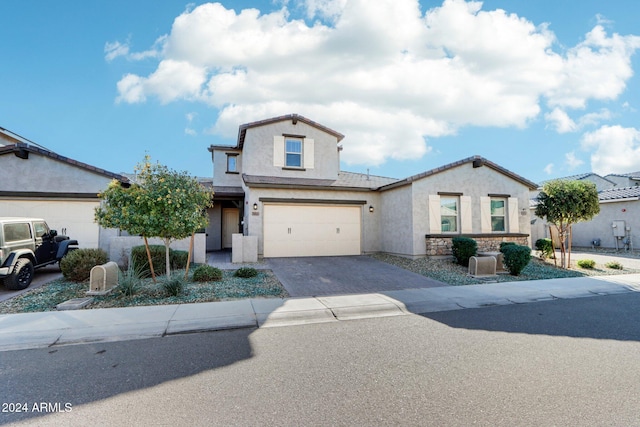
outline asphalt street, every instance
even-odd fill
[[[414,315],[273,328],[237,330],[172,336],[144,340],[86,344],[0,353],[1,424],[21,421],[39,425],[250,425],[307,426],[398,425],[469,426],[560,425],[564,426],[633,425],[640,424],[640,294],[625,294]]]

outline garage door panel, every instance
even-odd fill
[[[361,242],[361,206],[330,206],[266,204],[264,210],[264,257],[312,256],[359,255]]]

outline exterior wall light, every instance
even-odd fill
[[[374,208],[371,204],[369,207],[369,212],[372,213],[374,212]]]
[[[253,210],[256,211],[258,210],[258,205],[259,204],[255,203],[253,205]]]

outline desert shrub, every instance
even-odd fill
[[[95,266],[104,264],[108,261],[108,257],[105,251],[101,249],[78,249],[68,253],[60,262],[60,266],[63,276],[68,280],[76,282],[80,282],[88,280],[90,277],[90,271]]]
[[[477,242],[473,239],[465,237],[454,237],[452,240],[452,252],[458,264],[466,267],[468,266],[470,257],[475,256],[477,252]]]
[[[256,269],[255,268],[247,267],[243,267],[236,270],[235,274],[233,275],[237,277],[246,278],[255,277],[258,273]]]
[[[193,275],[192,277],[194,282],[201,282],[218,281],[222,280],[223,275],[222,271],[218,268],[208,265],[200,265],[194,269]]]
[[[145,246],[141,245],[132,248],[131,253],[131,264],[135,270],[139,270],[143,272],[143,277],[151,277],[151,274]],[[165,249],[164,245],[149,245],[149,248],[154,269],[155,275],[161,275],[165,273]],[[170,248],[169,252],[170,258],[170,265],[172,269],[182,269],[186,267],[189,252],[174,250]]]
[[[181,275],[175,275],[167,279],[162,282],[162,286],[164,290],[168,296],[179,296],[183,291],[185,284],[185,282]]]
[[[527,246],[517,245],[507,245],[502,248],[502,252],[504,256],[503,262],[507,269],[511,275],[518,276],[531,260],[531,249]]]
[[[500,242],[499,249],[500,252],[503,252],[503,248],[507,246],[516,245],[516,243],[514,242],[510,242],[506,241],[504,242]]]
[[[119,272],[119,278],[118,289],[122,295],[127,296],[132,296],[138,293],[142,285],[142,277],[144,276],[144,272],[138,269],[133,268],[129,268],[125,273]]]
[[[548,258],[552,258],[554,256],[554,252],[553,243],[551,239],[547,238],[542,238],[535,241],[535,247],[539,254],[540,258],[544,259]]]
[[[612,261],[605,264],[605,267],[612,269],[622,270],[624,268],[623,265],[616,261]]]
[[[578,266],[585,269],[592,269],[594,268],[596,263],[594,262],[596,261],[588,259],[584,259],[582,260],[578,260],[577,263]]]

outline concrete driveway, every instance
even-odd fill
[[[427,288],[449,286],[444,283],[382,262],[366,256],[341,256],[335,257],[270,258],[265,261],[292,297],[327,296],[330,295],[372,293],[386,291],[420,288]]]
[[[35,270],[35,272],[33,280],[29,287],[23,290],[15,291],[9,290],[2,284],[0,284],[0,302],[4,301],[33,290],[51,281],[63,277],[58,264],[54,264],[56,265],[51,265]]]

